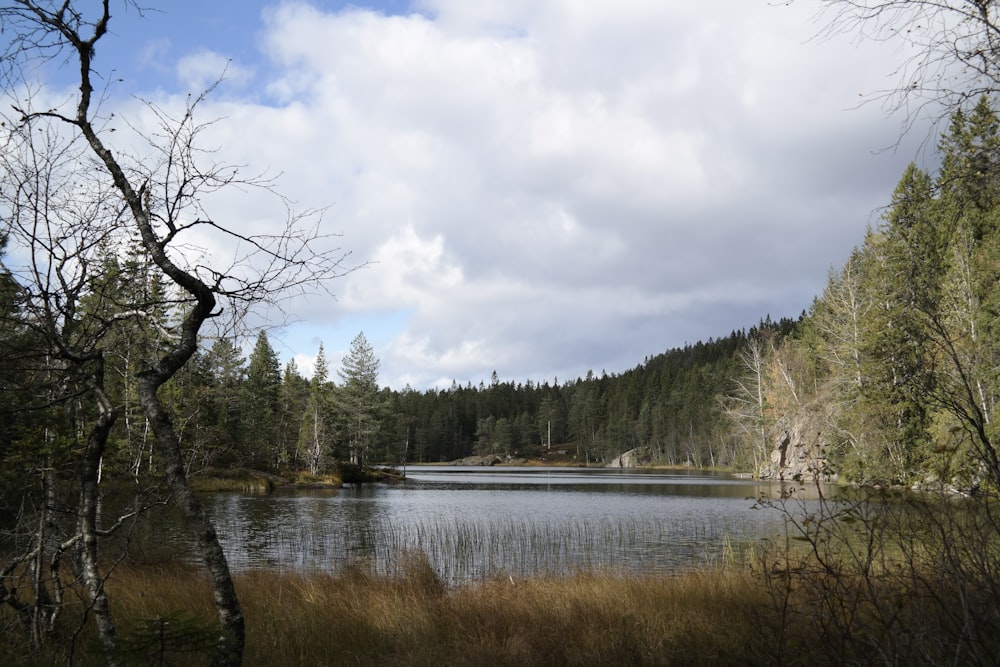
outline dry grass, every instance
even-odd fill
[[[571,665],[810,665],[943,664],[996,665],[1000,659],[1000,508],[991,502],[949,503],[917,507],[882,504],[874,511],[814,515],[801,522],[803,540],[758,549],[745,558],[734,556],[712,569],[667,576],[617,576],[593,573],[561,578],[498,579],[454,587],[445,586],[421,554],[405,558],[391,576],[358,565],[339,574],[241,573],[236,581],[247,622],[246,665],[550,666]],[[132,649],[124,664],[209,664],[214,614],[206,576],[195,568],[133,564],[116,569],[107,584],[122,642]],[[0,659],[12,665],[66,663],[64,656],[42,653],[32,663],[23,657],[29,636],[13,623],[10,608],[0,606]],[[80,636],[73,665],[104,664],[90,639]],[[79,622],[82,605],[79,601],[62,612],[62,646]]]
[[[637,665],[768,664],[767,632],[762,632],[761,615],[770,601],[764,588],[749,573],[730,571],[695,573],[674,577],[625,578],[594,574],[561,579],[498,580],[451,589],[444,587],[422,557],[414,556],[394,578],[377,575],[359,567],[337,575],[306,575],[257,572],[238,575],[237,584],[247,623],[246,665],[514,665],[521,667],[560,665]],[[212,624],[211,596],[204,577],[176,566],[119,569],[107,584],[122,637],[134,639],[169,624],[195,634]],[[206,654],[167,647],[164,664],[200,665],[210,662]],[[100,664],[102,660],[83,639],[74,664]],[[148,648],[146,655],[132,655],[135,664],[148,664],[162,657]],[[44,655],[34,664],[51,664],[52,655]],[[4,655],[15,643],[5,641],[0,656]]]
[[[305,470],[288,471],[283,476],[245,468],[232,468],[230,469],[211,469],[203,470],[191,476],[190,483],[193,490],[199,492],[228,492],[265,494],[270,492],[277,486],[292,486],[300,488],[340,488],[344,481],[338,473],[325,473],[313,474]]]
[[[768,602],[765,592],[746,576],[729,573],[702,574],[673,578],[626,579],[599,575],[583,575],[566,579],[501,580],[446,590],[423,559],[413,557],[400,576],[386,578],[357,569],[338,576],[320,575],[310,576],[254,574],[240,577],[248,626],[247,664],[480,665],[594,665],[747,664],[747,644],[758,636],[757,612]],[[275,607],[281,610],[282,623],[273,623]]]
[[[273,477],[257,471],[241,468],[239,469],[212,469],[199,472],[191,477],[190,484],[193,490],[201,492],[229,492],[266,494],[271,491],[274,485]]]

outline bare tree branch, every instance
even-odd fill
[[[1000,93],[1000,10],[994,0],[817,0],[821,7],[818,17],[824,24],[820,36],[831,39],[849,35],[860,41],[877,41],[897,44],[901,62],[895,70],[887,73],[895,78],[895,86],[869,93],[869,101],[879,101],[887,111],[904,113],[904,133],[919,123],[929,120],[936,124],[965,106],[968,100]]]

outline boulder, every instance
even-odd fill
[[[606,467],[611,468],[634,468],[640,465],[645,465],[651,463],[652,459],[652,454],[647,448],[641,447],[624,452],[610,462]]]
[[[449,465],[460,466],[494,466],[503,462],[500,456],[491,454],[489,455],[475,455],[451,461]]]

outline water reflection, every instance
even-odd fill
[[[595,568],[643,572],[670,572],[725,558],[731,549],[777,534],[783,523],[778,513],[754,509],[755,499],[776,494],[777,486],[727,476],[648,471],[585,470],[577,468],[499,469],[408,468],[408,482],[394,485],[350,486],[338,491],[279,492],[268,496],[216,494],[203,497],[234,569],[265,568],[304,571],[334,571],[362,559],[381,571],[393,571],[402,553],[422,551],[446,582],[501,575],[528,576],[539,573],[561,574]],[[165,539],[178,540],[176,532],[165,531]]]

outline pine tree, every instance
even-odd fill
[[[997,320],[1000,309],[1000,230],[1000,122],[987,97],[982,97],[970,113],[956,115],[940,145],[943,156],[939,184],[941,192],[939,210],[945,243],[941,297],[936,309],[928,314],[932,338],[937,351],[935,362],[938,381],[931,396],[937,413],[935,437],[948,456],[937,465],[948,465],[949,473],[964,474],[954,466],[968,457],[980,464],[985,463],[996,484],[1000,485],[1000,467],[993,434],[1000,388],[1000,344]],[[967,483],[973,483],[977,472],[974,464],[964,476]]]
[[[282,380],[279,360],[269,341],[265,331],[260,331],[254,349],[249,358],[243,390],[243,409],[245,428],[245,443],[250,461],[272,465],[277,461],[276,432],[278,426],[280,391]]]
[[[911,163],[900,180],[881,226],[869,233],[861,250],[853,255],[842,271],[832,276],[825,293],[813,308],[809,326],[817,333],[813,345],[816,358],[825,365],[837,409],[835,421],[850,447],[840,453],[847,474],[856,481],[902,481],[930,476],[965,485],[973,485],[984,470],[1000,485],[1000,467],[993,435],[1000,386],[1000,346],[997,335],[1000,310],[1000,182],[1000,124],[988,100],[983,97],[970,112],[957,112],[939,145],[943,160],[936,180]]]
[[[905,482],[919,459],[919,451],[926,447],[928,419],[926,397],[935,379],[927,364],[929,341],[927,313],[933,312],[940,295],[943,252],[931,177],[911,163],[904,173],[895,191],[882,228],[869,237],[870,250],[875,258],[871,273],[871,287],[878,296],[877,306],[869,311],[868,335],[862,350],[864,376],[871,380],[863,387],[863,409],[868,418],[863,461],[866,470],[857,472],[868,481]]]
[[[385,407],[379,395],[378,384],[379,360],[375,357],[374,350],[362,332],[357,335],[352,342],[348,354],[342,359],[342,367],[338,374],[342,382],[338,392],[338,405],[345,424],[345,435],[348,445],[350,460],[354,465],[364,466],[369,456],[371,446],[375,441]]]
[[[229,465],[238,462],[244,434],[243,421],[243,407],[241,394],[245,373],[244,363],[240,350],[229,338],[219,338],[213,344],[206,356],[205,365],[212,382],[208,408],[212,415],[210,422],[214,444],[213,451],[207,454],[207,460],[218,464]]]
[[[296,465],[301,462],[298,445],[299,435],[302,431],[309,394],[309,382],[300,374],[295,360],[291,358],[285,367],[280,391],[280,402],[277,438],[277,462],[279,466]]]
[[[115,254],[115,250],[106,248],[100,298],[118,311],[131,311],[142,315],[121,321],[110,334],[107,345],[108,373],[112,390],[119,394],[123,409],[119,427],[122,432],[120,448],[126,453],[133,475],[139,475],[144,456],[147,468],[153,464],[153,450],[147,421],[142,411],[137,392],[137,373],[155,358],[161,346],[164,333],[169,327],[168,290],[162,275],[157,271],[138,239],[131,238],[120,260]],[[181,413],[185,422],[192,413],[189,405]],[[171,407],[181,408],[178,400],[170,400]],[[173,391],[167,390],[177,399],[176,382]]]

